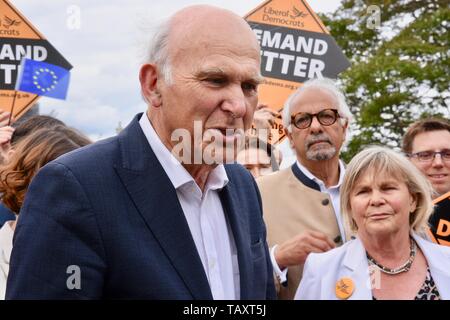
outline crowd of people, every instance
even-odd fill
[[[159,26],[139,73],[142,96],[148,106],[146,111],[137,115],[125,129],[115,137],[93,143],[80,132],[49,116],[36,116],[12,126],[7,126],[8,112],[0,113],[0,199],[0,297],[8,299],[169,299],[261,300],[268,299],[410,299],[423,300],[450,299],[450,248],[433,243],[427,236],[428,221],[433,213],[433,199],[450,192],[450,122],[446,119],[422,119],[412,124],[405,133],[401,153],[382,146],[366,146],[347,165],[340,157],[353,118],[343,93],[332,79],[311,79],[295,90],[285,103],[282,116],[258,100],[258,86],[263,79],[260,73],[260,48],[255,35],[245,20],[229,11],[211,6],[197,5],[180,10]],[[296,160],[292,166],[281,170],[282,155],[265,134],[253,136],[251,128],[268,132],[280,116]]]

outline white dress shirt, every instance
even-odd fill
[[[340,212],[340,187],[343,181],[345,173],[345,168],[343,162],[339,160],[339,179],[337,185],[327,188],[324,182],[316,177],[305,167],[298,162],[300,161],[296,161],[296,164],[306,177],[315,182],[319,185],[321,192],[328,193],[330,196],[341,236],[343,242],[345,240],[345,236],[342,218]],[[278,245],[274,245],[270,251],[270,257],[274,272],[278,279],[282,283],[287,281],[287,268],[281,270],[278,265],[275,258],[275,251]]]
[[[338,183],[334,186],[327,188],[324,182],[313,175],[307,168],[302,165],[297,160],[296,164],[303,173],[311,180],[312,180],[318,184],[321,192],[328,193],[330,196],[334,210],[340,232],[342,241],[345,241],[345,236],[342,218],[340,212],[340,187],[343,181],[345,173],[345,167],[342,161],[339,160],[339,178]]]
[[[139,122],[142,129],[149,143],[157,158],[173,185],[185,216],[197,250],[201,260],[211,289],[212,295],[215,300],[234,300],[240,298],[240,292],[239,271],[236,246],[230,226],[225,216],[218,192],[229,182],[224,166],[219,165],[211,171],[207,179],[203,193],[193,178],[162,142],[144,112]]]

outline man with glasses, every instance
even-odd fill
[[[409,157],[412,162],[427,178],[433,186],[435,193],[432,197],[436,198],[450,191],[450,121],[442,119],[430,118],[417,121],[408,128],[403,139],[403,152]]]
[[[264,217],[266,222],[272,263],[277,280],[278,298],[283,299],[292,299],[300,281],[304,262],[309,252],[325,252],[341,244],[344,238],[344,232],[339,209],[339,190],[344,174],[344,164],[339,158],[339,153],[345,139],[349,122],[352,117],[343,95],[331,79],[314,79],[306,82],[290,96],[285,105],[283,113],[283,122],[290,145],[297,155],[297,161],[291,167],[261,178],[257,182],[262,196]]]

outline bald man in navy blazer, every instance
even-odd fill
[[[268,299],[275,298],[272,270],[266,242],[266,230],[262,218],[261,201],[257,187],[250,174],[241,165],[191,161],[190,152],[208,151],[207,136],[215,135],[216,151],[230,147],[226,143],[233,142],[231,151],[236,151],[234,142],[240,137],[239,131],[250,127],[257,100],[257,86],[260,81],[260,52],[256,37],[244,20],[228,11],[204,5],[185,8],[177,13],[159,28],[146,64],[139,69],[142,95],[148,104],[147,112],[139,115],[117,136],[67,154],[44,167],[33,180],[18,220],[12,255],[6,295],[7,299]],[[195,122],[205,133],[201,141],[185,139],[182,146],[189,146],[182,156],[172,152],[180,141],[172,139],[174,132],[194,134]]]

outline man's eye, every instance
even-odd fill
[[[424,159],[429,159],[433,157],[434,153],[432,152],[424,151],[426,152],[420,152],[417,154],[419,158]]]
[[[206,79],[205,80],[205,81],[214,85],[221,85],[225,83],[226,83],[226,79],[222,78],[208,78]]]
[[[242,85],[242,89],[248,91],[254,91],[252,90],[256,91],[257,89],[257,85],[253,83],[243,83]]]

